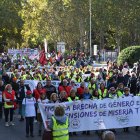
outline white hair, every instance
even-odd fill
[[[113,132],[111,131],[105,131],[102,136],[102,140],[115,140],[115,136]]]

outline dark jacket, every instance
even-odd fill
[[[127,86],[128,84],[129,78],[132,77],[128,74],[124,75],[124,85]]]
[[[128,82],[128,86],[130,89],[130,93],[134,94],[135,96],[137,89],[137,78],[135,77],[130,77]]]
[[[52,93],[56,93],[56,87],[52,85],[48,86],[49,85],[44,86],[45,90],[46,88],[46,94],[48,99],[50,99],[50,97]]]
[[[27,90],[31,90],[29,86],[30,85],[25,85],[23,86],[19,86],[19,89],[17,97],[18,97],[18,102],[21,103],[22,103],[23,99],[25,98],[26,92]]]
[[[11,82],[12,87],[15,92],[16,98],[19,90],[19,84],[15,82]]]

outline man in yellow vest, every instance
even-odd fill
[[[49,128],[52,130],[53,140],[69,140],[69,133],[68,129],[69,123],[68,117],[65,115],[65,111],[63,107],[61,106],[57,106],[55,109],[54,113],[54,117],[53,115],[52,117]]]
[[[27,75],[25,71],[23,71],[21,78],[22,80],[26,80]]]
[[[77,83],[81,83],[83,81],[80,75],[81,74],[77,74],[75,80]]]
[[[98,89],[96,82],[96,81],[93,77],[90,81],[90,82],[88,85],[89,91],[92,95],[93,93],[96,89]]]
[[[124,89],[124,84],[123,83],[119,83],[116,91],[119,98],[120,97],[123,95]]]

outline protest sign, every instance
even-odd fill
[[[140,97],[134,96],[136,97],[130,97],[114,99],[107,99],[109,98],[102,100],[86,100],[80,101],[68,102],[57,104],[41,104],[40,102],[39,106],[43,120],[46,130],[48,127],[48,125],[50,121],[51,115],[53,115],[55,107],[58,105],[60,105],[64,106],[66,115],[69,117],[69,123],[70,121],[69,130],[71,132],[81,131],[92,130],[98,130],[105,129],[120,128],[136,126],[140,126]]]

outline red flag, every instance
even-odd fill
[[[47,61],[45,53],[45,50],[42,50],[40,53],[39,58],[39,62],[43,65],[44,65],[48,62]]]

